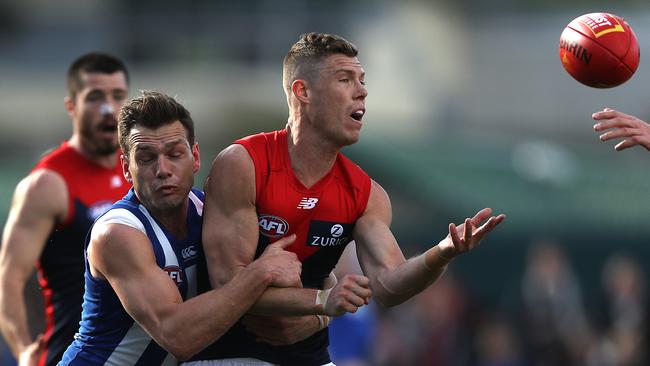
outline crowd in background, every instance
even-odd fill
[[[505,288],[497,303],[481,301],[463,282],[453,275],[453,267],[433,286],[403,305],[389,310],[373,304],[359,313],[335,319],[330,329],[332,354],[338,366],[387,365],[414,365],[433,366],[456,365],[496,366],[619,366],[646,365],[648,360],[647,338],[648,326],[645,273],[635,258],[621,254],[612,254],[606,259],[599,278],[582,279],[599,283],[596,298],[588,298],[583,295],[583,284],[576,274],[569,257],[561,245],[550,241],[530,245],[524,272],[513,289]],[[351,344],[357,347],[355,354],[349,349]]]

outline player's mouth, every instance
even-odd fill
[[[117,132],[117,123],[116,123],[106,122],[108,123],[103,123],[98,126],[98,129],[101,133],[106,134],[115,135]]]
[[[354,112],[350,114],[350,117],[356,121],[358,122],[362,122],[362,119],[365,114],[365,109],[363,108],[361,109],[355,110]]]
[[[176,186],[167,184],[166,185],[162,185],[157,188],[157,191],[165,195],[172,194],[176,191]]]

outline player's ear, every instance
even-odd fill
[[[123,154],[120,155],[120,160],[123,171],[123,174],[127,182],[132,183],[132,177],[129,170],[129,161],[128,157]]]
[[[74,117],[74,109],[75,105],[74,101],[72,97],[68,95],[64,99],[64,106],[66,110],[68,115],[72,118]]]
[[[309,97],[310,93],[309,93],[307,81],[303,79],[297,79],[292,83],[291,88],[293,95],[299,100],[304,103],[309,103]]]
[[[196,173],[200,170],[200,158],[199,145],[196,141],[192,147],[193,163],[193,172]]]

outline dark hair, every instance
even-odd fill
[[[301,35],[299,39],[290,49],[284,59],[283,64],[283,86],[288,94],[291,88],[291,83],[297,78],[302,77],[309,78],[313,77],[316,64],[332,54],[342,54],[351,57],[356,57],[358,53],[356,46],[340,36],[330,34],[313,32]]]
[[[119,144],[124,154],[128,156],[130,148],[129,143],[129,136],[130,132],[134,126],[138,125],[154,129],[178,121],[183,125],[187,133],[188,141],[191,147],[195,142],[194,124],[189,111],[173,98],[161,92],[141,90],[142,95],[127,102],[121,108],[118,119],[118,126]]]
[[[95,73],[112,74],[119,71],[124,73],[127,84],[129,83],[129,76],[128,71],[124,63],[120,59],[105,53],[93,52],[81,56],[72,63],[67,74],[67,82],[69,97],[74,98],[79,91],[83,88],[82,73]]]

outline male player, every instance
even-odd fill
[[[202,192],[192,189],[195,173],[200,169],[199,148],[195,141],[193,121],[188,111],[172,98],[162,93],[145,91],[142,96],[127,102],[120,113],[118,130],[123,153],[121,160],[125,178],[134,185],[127,195],[96,221],[91,230],[85,249],[86,257],[85,288],[82,318],[78,334],[58,365],[175,365],[178,360],[184,360],[214,341],[239,319],[269,286],[299,286],[301,265],[294,253],[282,250],[294,240],[291,236],[268,246],[260,258],[241,271],[225,286],[194,297],[199,289],[196,270],[203,257],[201,248]]]
[[[504,220],[505,215],[491,216],[491,209],[483,209],[459,226],[450,223],[447,237],[420,256],[406,261],[389,227],[392,215],[388,194],[360,168],[340,153],[340,149],[357,141],[362,127],[367,93],[364,80],[365,73],[357,57],[357,48],[343,38],[329,34],[312,33],[301,36],[284,58],[283,82],[290,113],[286,129],[242,138],[221,152],[214,162],[206,186],[204,245],[212,286],[222,286],[243,269],[270,243],[283,236],[296,234],[296,241],[287,249],[296,252],[303,264],[302,283],[305,288],[269,288],[250,310],[253,314],[281,315],[321,314],[341,315],[331,309],[332,303],[347,301],[346,311],[354,311],[368,301],[368,284],[376,300],[387,306],[400,304],[429,286],[442,272],[452,258],[476,247],[484,236]],[[216,359],[212,364],[235,365],[325,365],[331,363],[327,350],[327,333],[325,329],[304,340],[288,346],[275,346],[255,342],[256,335],[236,326],[215,345],[199,356],[201,360]],[[355,239],[360,264],[366,276],[345,276],[332,290],[322,291],[323,282],[338,260],[344,246]],[[254,358],[240,362],[236,360],[217,360],[238,357]]]
[[[71,64],[67,74],[68,94],[63,102],[72,121],[73,129],[71,138],[42,158],[29,175],[18,184],[4,231],[0,256],[0,329],[20,365],[55,365],[60,359],[65,349],[72,341],[79,324],[83,291],[83,242],[92,222],[114,202],[124,196],[130,185],[124,179],[118,157],[117,126],[116,114],[126,99],[129,77],[124,63],[110,54],[90,53],[80,57]],[[23,292],[27,281],[37,265],[44,298],[46,327],[43,335],[35,339],[30,335]]]
[[[599,136],[601,141],[607,141],[618,138],[623,138],[623,140],[615,145],[615,150],[620,151],[638,145],[642,146],[650,151],[650,124],[643,121],[638,118],[606,107],[604,110],[592,114],[592,118],[598,122],[593,127],[595,131],[600,132],[606,131]]]

